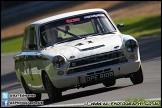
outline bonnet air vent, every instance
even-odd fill
[[[79,43],[74,46],[80,46],[84,44],[81,43]]]
[[[91,41],[86,41],[89,43],[94,43]]]
[[[102,45],[100,45],[87,48],[83,49],[80,50],[82,51],[92,50],[95,49],[100,48],[106,46],[104,44]]]

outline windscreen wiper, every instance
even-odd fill
[[[97,34],[92,34],[92,36],[100,35],[104,35],[106,33],[95,33]]]
[[[74,37],[77,37],[81,39],[81,37],[77,35],[71,33],[59,28],[55,28],[58,30],[65,33],[70,35]]]

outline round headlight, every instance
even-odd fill
[[[53,59],[53,63],[56,69],[57,68],[62,68],[65,64],[65,59],[61,56],[55,56]]]
[[[125,43],[126,50],[129,52],[133,52],[137,49],[138,45],[136,41],[134,40],[127,40]]]

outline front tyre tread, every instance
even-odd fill
[[[141,65],[139,69],[137,72],[136,72],[132,74],[131,74],[130,78],[132,82],[134,85],[139,84],[143,82],[143,73]]]
[[[46,73],[44,77],[45,79],[45,84],[46,88],[45,86],[48,96],[49,96],[49,100],[52,102],[56,102],[55,101],[60,99],[62,96],[62,92],[59,91],[54,87],[47,74]]]
[[[30,101],[40,101],[41,99],[42,94],[40,93],[35,93],[30,90],[25,82],[24,78],[23,80],[22,78],[22,84],[24,88],[26,94],[35,94],[36,96],[37,97],[28,98],[28,97],[26,98]]]

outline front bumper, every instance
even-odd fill
[[[51,80],[53,84],[56,88],[63,88],[75,86],[84,84],[88,83],[86,81],[87,74],[89,74],[93,72],[100,71],[107,69],[109,69],[114,72],[113,73],[114,75],[110,78],[116,78],[118,76],[125,76],[131,73],[138,71],[139,68],[141,64],[141,61],[136,61],[134,62],[129,62],[117,64],[115,65],[107,66],[100,68],[95,69],[84,72],[81,72],[73,74],[63,76],[59,76],[61,77],[51,79]],[[106,78],[106,79],[110,79],[108,78],[110,77]]]

